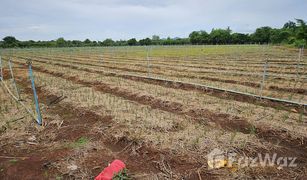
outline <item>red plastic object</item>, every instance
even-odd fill
[[[95,179],[96,180],[112,180],[113,176],[118,173],[125,168],[125,164],[122,161],[118,160],[114,160],[111,164],[102,171]]]

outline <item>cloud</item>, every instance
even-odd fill
[[[235,31],[244,32],[252,32],[256,27],[268,25],[274,27],[279,27],[289,20],[294,20],[294,18],[301,18],[307,20],[307,15],[305,11],[307,8],[307,2],[303,0],[259,0],[255,1],[251,0],[159,0],[152,1],[148,0],[113,0],[111,1],[103,0],[2,0],[0,10],[0,38],[8,35],[12,35],[19,39],[24,40],[32,39],[37,40],[48,40],[63,37],[67,39],[78,39],[83,40],[87,38],[94,40],[102,40],[106,38],[121,39],[126,39],[134,37],[138,38],[144,38],[156,34],[162,37],[187,37],[190,32],[194,30],[205,30],[210,32],[212,28],[225,28],[229,26]]]

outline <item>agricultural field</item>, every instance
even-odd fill
[[[232,178],[279,179],[302,179],[307,176],[307,120],[306,116],[307,92],[306,77],[307,57],[303,50],[279,46],[259,45],[244,45],[192,46],[170,46],[82,48],[55,48],[11,49],[1,50],[3,77],[0,90],[1,107],[0,111],[0,179],[8,178],[41,179],[94,179],[113,159],[119,159],[126,163],[129,176],[135,179],[226,179]],[[242,165],[242,162],[226,163],[230,159],[223,159],[221,166],[213,166],[208,155],[215,149],[222,150],[227,155],[231,153],[246,159],[268,154],[277,158],[289,157],[296,158],[296,166],[287,167],[277,163],[260,166]],[[33,94],[29,78],[27,61],[31,61],[35,79],[35,83],[43,121],[42,126],[37,125],[32,116],[25,110],[24,106],[35,112]],[[23,107],[10,96],[8,89],[17,96],[17,87]],[[11,60],[16,88],[8,65]]]

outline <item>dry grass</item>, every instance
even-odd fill
[[[12,98],[7,92],[3,85],[1,83],[0,90],[0,100],[1,104],[0,109],[0,125],[1,139],[17,139],[23,136],[30,136],[33,131],[32,130],[36,131],[40,129],[39,128],[35,128],[35,122],[31,116],[25,111],[23,107]],[[30,108],[32,103],[33,103],[29,97],[23,94],[22,95],[22,100],[23,98],[25,104]],[[8,81],[5,83],[9,84],[9,88],[13,89],[12,84]]]
[[[60,71],[70,76],[76,76],[77,73],[80,79],[92,82],[100,82],[109,84],[112,87],[117,87],[121,89],[141,95],[148,95],[171,102],[177,102],[183,104],[186,111],[197,108],[198,109],[202,109],[205,104],[205,109],[215,112],[224,113],[243,118],[256,125],[260,125],[277,129],[285,129],[295,137],[299,137],[303,136],[306,137],[307,127],[302,125],[307,122],[306,116],[298,113],[285,111],[272,108],[259,106],[255,104],[232,101],[215,97],[198,92],[167,88],[146,83],[138,82],[117,77],[103,76],[96,73],[88,73],[63,67],[54,71],[56,72]],[[92,92],[89,90],[83,94],[88,94],[88,98],[92,98],[89,105],[98,106],[102,100],[91,97]],[[149,120],[149,125],[155,121]],[[139,111],[135,111],[136,114]]]
[[[107,114],[111,115],[118,126],[112,127],[119,139],[127,135],[132,141],[144,142],[149,145],[156,146],[156,148],[164,148],[171,149],[175,151],[183,151],[197,149],[203,152],[206,152],[211,149],[218,146],[224,146],[226,149],[242,142],[248,142],[250,143],[257,142],[256,138],[252,135],[245,135],[241,133],[237,133],[234,139],[231,132],[225,132],[202,125],[193,121],[191,118],[151,108],[147,106],[132,102],[110,94],[105,94],[94,90],[90,88],[77,85],[63,79],[52,77],[42,73],[39,73],[37,80],[38,83],[49,84],[44,88],[54,94],[63,94],[69,98],[63,100],[75,105],[76,107],[80,107],[90,109],[100,114]]]
[[[249,76],[245,75],[237,76],[229,75],[225,75],[225,78],[220,77],[224,75],[222,75],[217,72],[203,76],[197,73],[193,76],[189,71],[182,69],[174,70],[170,70],[162,68],[159,72],[153,69],[150,71],[151,77],[164,78],[177,81],[181,81],[195,83],[204,84],[216,87],[222,88],[244,92],[255,94],[260,94],[260,88],[250,87],[243,84],[242,85],[233,83],[226,83],[227,80],[234,80],[240,82],[252,82],[258,84],[260,84],[262,80],[262,72],[255,74],[259,74],[258,78],[253,78]],[[267,96],[286,99],[300,101],[306,101],[306,96],[295,93],[289,92],[265,89],[262,91],[262,95]],[[298,88],[302,89],[307,88],[303,81],[301,82],[296,82],[292,80],[286,81],[287,80],[277,81],[276,78],[268,77],[265,83],[265,87],[274,86],[284,88]],[[70,60],[65,60],[61,59],[61,61],[67,61],[65,62],[60,62],[60,64],[67,65],[71,65],[77,67],[82,70],[82,69],[86,69],[95,70],[101,71],[101,73],[110,71],[118,73],[127,73],[126,70],[117,69],[118,66],[103,67],[95,68],[91,65],[77,65]],[[132,70],[129,73],[137,75],[146,76],[147,74],[147,68],[131,68],[135,65],[123,65],[123,68],[128,68]],[[201,78],[212,78],[212,77],[219,79],[221,81],[213,81]],[[145,72],[136,72],[140,70]],[[102,64],[100,63],[98,66]]]
[[[81,179],[93,179],[90,169],[86,168],[88,158],[99,152],[111,157],[115,157],[119,154],[127,152],[137,156],[139,148],[146,147],[163,152],[175,157],[186,157],[187,163],[202,164],[202,166],[190,170],[200,172],[207,168],[207,155],[212,149],[217,148],[227,151],[234,151],[243,156],[249,156],[255,154],[260,150],[266,150],[270,152],[277,150],[280,146],[259,137],[251,129],[249,133],[243,133],[218,126],[214,119],[220,114],[227,115],[226,119],[231,121],[240,118],[254,126],[259,126],[276,130],[285,130],[285,136],[280,134],[280,138],[286,138],[287,133],[294,137],[307,137],[306,117],[298,113],[268,107],[264,107],[250,103],[238,102],[212,96],[200,92],[169,88],[141,82],[134,81],[118,77],[104,76],[103,71],[118,67],[125,67],[125,57],[135,57],[130,63],[137,62],[142,59],[138,53],[128,55],[123,53],[116,57],[123,63],[111,64],[107,67],[96,67],[85,65],[78,65],[72,61],[84,62],[88,59],[94,64],[99,64],[100,53],[79,53],[68,55],[64,52],[49,56],[63,59],[62,64],[77,66],[81,70],[76,70],[64,67],[35,62],[34,66],[46,69],[51,72],[62,72],[65,76],[74,77],[89,82],[100,82],[113,89],[118,89],[129,94],[133,94],[138,97],[150,97],[158,100],[180,104],[182,109],[181,113],[153,106],[110,92],[102,91],[90,85],[86,86],[75,81],[53,76],[47,73],[35,72],[36,84],[47,94],[66,97],[60,104],[69,104],[77,109],[88,110],[103,117],[107,115],[112,117],[111,124],[105,128],[99,118],[92,126],[91,132],[93,137],[82,137],[75,141],[56,141],[57,132],[65,131],[63,124],[67,123],[67,119],[56,114],[48,113],[48,107],[42,104],[42,110],[44,118],[44,127],[39,128],[31,118],[24,113],[18,105],[0,87],[0,126],[6,128],[1,135],[1,147],[5,144],[2,140],[11,139],[22,142],[18,145],[27,149],[26,139],[40,132],[41,139],[36,140],[44,147],[53,150],[67,148],[72,151],[68,156],[52,164],[65,177]],[[193,64],[197,66],[205,66],[209,64],[212,68],[223,66],[217,62],[224,58],[231,60],[238,58],[228,50],[224,52],[210,49],[211,53],[205,53],[200,57],[194,55],[177,57],[170,53],[162,61],[160,51],[155,53],[156,63],[163,67],[170,66],[178,61],[183,65]],[[169,79],[206,83],[219,87],[234,89],[249,92],[258,93],[258,89],[240,85],[235,85],[227,83],[201,80],[199,73],[195,79],[190,77],[196,69],[194,67],[184,68],[177,66],[177,70],[154,70],[151,71]],[[180,173],[173,170],[168,161],[162,157],[154,162],[161,173],[141,173],[132,175],[139,179],[176,179],[180,178]],[[264,178],[260,173],[269,172],[266,168],[241,168],[231,173],[226,169],[209,171],[205,172],[216,177],[241,178],[255,177],[254,170],[257,178]],[[117,141],[125,138],[129,144],[120,151],[115,153],[105,140],[111,137]],[[263,94],[279,97],[286,97],[290,96],[294,99],[306,100],[306,96],[292,93],[282,93],[271,90],[265,90]],[[194,117],[187,113],[197,109],[203,109],[214,114],[209,121],[209,117]],[[254,50],[247,55],[243,55],[248,51],[236,52],[242,58],[248,58],[254,60],[260,57]],[[219,79],[235,79],[241,81],[256,81],[249,77],[228,77],[220,75]],[[279,51],[274,51],[270,54],[281,61],[294,56],[286,57],[286,54],[274,54]],[[23,94],[25,101],[30,107],[33,103],[29,95]],[[22,52],[22,56],[31,56],[35,59],[41,55]],[[131,64],[128,68],[135,70],[142,70],[141,66]],[[81,69],[92,69],[103,73],[89,73]],[[185,78],[177,78],[178,74],[188,76]],[[116,72],[126,72],[117,68]],[[23,119],[8,123],[21,117]],[[144,76],[147,73],[135,73]],[[273,172],[277,171],[276,167],[273,167]],[[276,85],[279,81],[270,83]],[[292,175],[298,175],[296,170]],[[202,59],[209,60],[202,63]],[[14,60],[22,62],[19,58]],[[43,61],[52,62],[51,59]],[[285,87],[284,83],[280,87]],[[69,58],[77,58],[73,60]],[[186,60],[190,58],[190,62]]]

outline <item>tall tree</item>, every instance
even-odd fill
[[[307,40],[307,26],[305,21],[301,19],[296,19],[298,25],[297,34],[297,39],[303,39]]]
[[[284,24],[283,29],[287,29],[293,31],[294,32],[297,27],[295,22],[291,21],[288,21],[288,22]]]
[[[105,39],[102,43],[103,46],[114,46],[115,43],[112,39],[108,38],[109,39]]]
[[[153,35],[152,38],[152,42],[150,42],[154,45],[157,45],[161,43],[160,37],[157,35]]]
[[[137,40],[134,38],[130,39],[127,41],[127,42],[129,46],[132,46],[137,45]]]
[[[210,34],[210,42],[213,44],[228,44],[230,42],[231,38],[231,31],[228,27],[228,29],[212,29],[211,33]]]
[[[83,43],[87,46],[89,46],[93,43],[88,39],[85,39]]]
[[[66,46],[66,42],[64,38],[60,37],[62,38],[58,38],[56,41],[56,46],[59,47],[65,47]]]
[[[191,43],[194,44],[201,44],[201,38],[202,40],[200,31],[192,31],[194,32],[190,33],[189,38]]]
[[[7,48],[11,48],[18,47],[18,44],[19,42],[15,37],[11,36],[5,36],[7,37],[3,38],[3,47]]]
[[[209,34],[205,31],[200,31],[200,43],[203,44],[208,44],[210,40],[210,38]]]
[[[291,35],[289,31],[284,29],[271,29],[270,37],[270,41],[271,43],[276,44],[282,43],[288,41],[288,39],[290,36]]]
[[[150,38],[149,38],[145,38],[147,39],[143,39],[139,40],[139,44],[142,45],[147,45],[145,46],[150,45],[152,44],[152,42]]]
[[[267,26],[263,27],[261,27],[256,29],[256,32],[251,35],[252,40],[256,43],[262,43],[260,44],[269,43],[270,41],[270,36],[272,28]]]
[[[231,43],[234,44],[241,44],[250,43],[250,39],[248,34],[237,33],[233,33],[232,35],[231,33]]]

